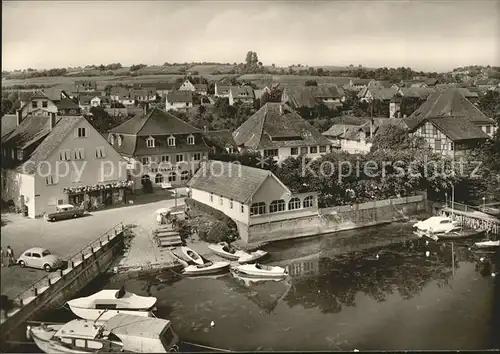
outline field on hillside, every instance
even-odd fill
[[[250,81],[258,86],[264,86],[268,85],[272,83],[280,83],[280,85],[285,86],[303,85],[306,81],[310,80],[314,80],[318,82],[318,84],[334,84],[343,85],[349,83],[350,78],[346,77],[333,77],[321,76],[299,75],[283,75],[261,74],[246,74],[239,77],[240,80]]]
[[[194,65],[189,68],[189,71],[193,72],[194,71],[198,71],[200,75],[204,76],[205,75],[211,74],[217,71],[221,73],[229,73],[234,67],[234,65],[220,65],[212,64],[214,65],[207,64],[204,64],[200,65]]]

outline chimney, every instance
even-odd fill
[[[16,109],[17,125],[18,127],[21,124],[22,120],[22,112],[19,108],[17,111]]]
[[[51,112],[50,115],[50,130],[52,130],[56,124],[56,118],[57,114],[53,112]]]

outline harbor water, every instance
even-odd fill
[[[211,277],[184,278],[175,271],[169,270],[139,278],[126,279],[122,274],[103,279],[85,290],[85,296],[103,288],[119,289],[124,284],[127,290],[141,295],[158,297],[156,316],[171,319],[175,330],[182,340],[234,351],[274,350],[279,351],[340,350],[470,350],[497,348],[494,315],[500,297],[494,285],[500,280],[491,274],[499,270],[498,254],[470,250],[473,241],[435,242],[414,237],[410,224],[396,224],[389,225],[297,240],[277,242],[264,248],[271,254],[263,263],[288,267],[290,274],[286,280],[274,281],[241,278],[229,273]],[[34,320],[67,321],[74,318],[69,310],[63,307]]]

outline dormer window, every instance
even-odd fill
[[[112,133],[110,136],[110,139],[109,140],[111,145],[114,145],[115,141],[115,137]]]
[[[169,137],[168,137],[167,141],[167,145],[170,146],[175,146],[175,137],[171,136]]]
[[[117,140],[118,146],[121,146],[122,144],[122,136],[120,135],[118,135]]]
[[[150,137],[146,139],[146,144],[148,148],[154,148],[155,146],[155,142],[154,138]]]
[[[188,145],[194,145],[195,143],[195,139],[193,135],[189,135],[191,136],[188,136],[187,141]]]

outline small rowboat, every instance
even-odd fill
[[[152,317],[152,312],[157,299],[154,297],[149,297],[139,296],[126,291],[123,288],[119,290],[112,290],[106,289],[98,292],[90,296],[78,298],[68,301],[67,303],[73,313],[82,319],[94,321],[94,320],[105,321],[111,318],[119,313],[145,317]]]
[[[496,248],[500,246],[500,240],[498,241],[490,241],[476,242],[474,245],[474,247],[481,249],[483,249]]]
[[[184,268],[183,274],[188,275],[207,275],[221,272],[227,270],[230,264],[229,262],[224,261],[220,262],[208,262],[202,265],[190,265]]]
[[[237,266],[233,269],[238,273],[247,276],[251,277],[268,278],[280,278],[284,277],[288,274],[287,270],[281,267],[277,266],[269,266],[256,263],[254,264],[246,264]]]
[[[251,263],[267,255],[267,252],[259,250],[254,252],[248,253],[237,249],[231,246],[224,242],[217,244],[212,244],[208,246],[214,253],[222,257],[233,261],[237,261],[241,264]]]
[[[204,263],[204,261],[202,257],[197,253],[193,250],[187,247],[183,246],[181,248],[182,253],[192,262],[199,265],[203,265]]]

